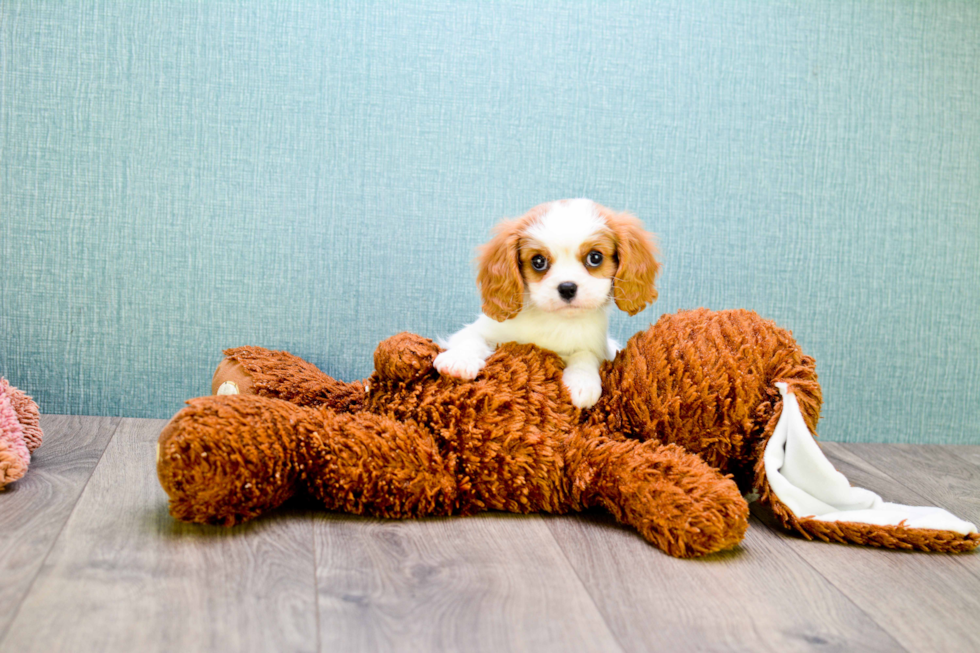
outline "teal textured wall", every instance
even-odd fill
[[[664,262],[660,302],[636,318],[617,317],[614,331],[625,338],[666,312],[698,306],[751,308],[786,325],[817,360],[826,399],[821,436],[840,440],[980,443],[980,3],[835,0],[799,1],[521,2],[174,2],[131,0],[75,3],[5,0],[2,5],[2,97],[0,101],[0,373],[36,397],[44,412],[166,417],[203,392],[222,348],[246,343],[289,349],[345,380],[369,374],[374,344],[401,329],[432,336],[451,333],[480,310],[469,259],[494,222],[549,199],[581,195],[638,214],[660,237]]]

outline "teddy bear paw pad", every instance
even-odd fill
[[[227,395],[235,395],[239,394],[239,390],[238,386],[235,382],[231,381],[224,381],[219,387],[216,393],[218,396]]]

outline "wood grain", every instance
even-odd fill
[[[580,518],[549,519],[549,527],[620,642],[631,651],[715,650],[736,651],[762,651],[841,650],[894,651],[902,649],[893,638],[826,581],[784,543],[783,539],[753,519],[744,542],[736,549],[700,559],[681,560],[667,556],[643,541],[635,532],[617,525],[605,514],[591,513]]]
[[[155,475],[156,439],[164,420],[123,420],[0,646],[7,651],[260,651],[315,650],[317,646],[312,526],[309,515],[284,511],[233,530],[178,524],[167,514],[166,499]]]
[[[955,445],[953,446],[948,446],[947,449],[964,460],[980,467],[980,446],[976,445]]]
[[[35,451],[27,475],[0,493],[0,578],[0,642],[44,560],[69,517],[78,498],[97,465],[119,422],[118,418],[86,418],[44,415],[40,424],[44,434],[43,444]]]
[[[622,650],[540,517],[491,513],[472,517],[408,521],[379,521],[334,515],[317,517],[316,526],[321,644],[322,651],[615,651]]]
[[[978,560],[977,554],[927,554],[811,542],[786,534],[781,536],[788,547],[891,635],[905,648],[912,651],[963,650],[980,650],[980,586],[974,573]],[[939,505],[969,519],[970,494],[978,493],[976,472],[968,470],[969,465],[952,454],[942,455],[942,448],[917,445],[868,445],[821,443],[829,459],[852,483],[879,493],[887,500],[912,504]]]

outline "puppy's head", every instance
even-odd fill
[[[654,282],[659,269],[651,236],[637,219],[628,213],[616,213],[587,199],[565,200],[539,205],[520,218],[503,222],[496,227],[494,238],[480,250],[477,281],[482,293],[484,314],[500,322],[516,316],[527,301],[545,311],[573,314],[598,309],[613,300],[620,309],[633,316],[657,298]]]

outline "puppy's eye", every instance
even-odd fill
[[[588,267],[597,267],[602,264],[603,260],[603,254],[596,250],[592,250],[587,256],[585,262]]]
[[[539,272],[546,270],[548,266],[548,262],[546,258],[539,254],[531,258],[531,265],[533,269]]]

